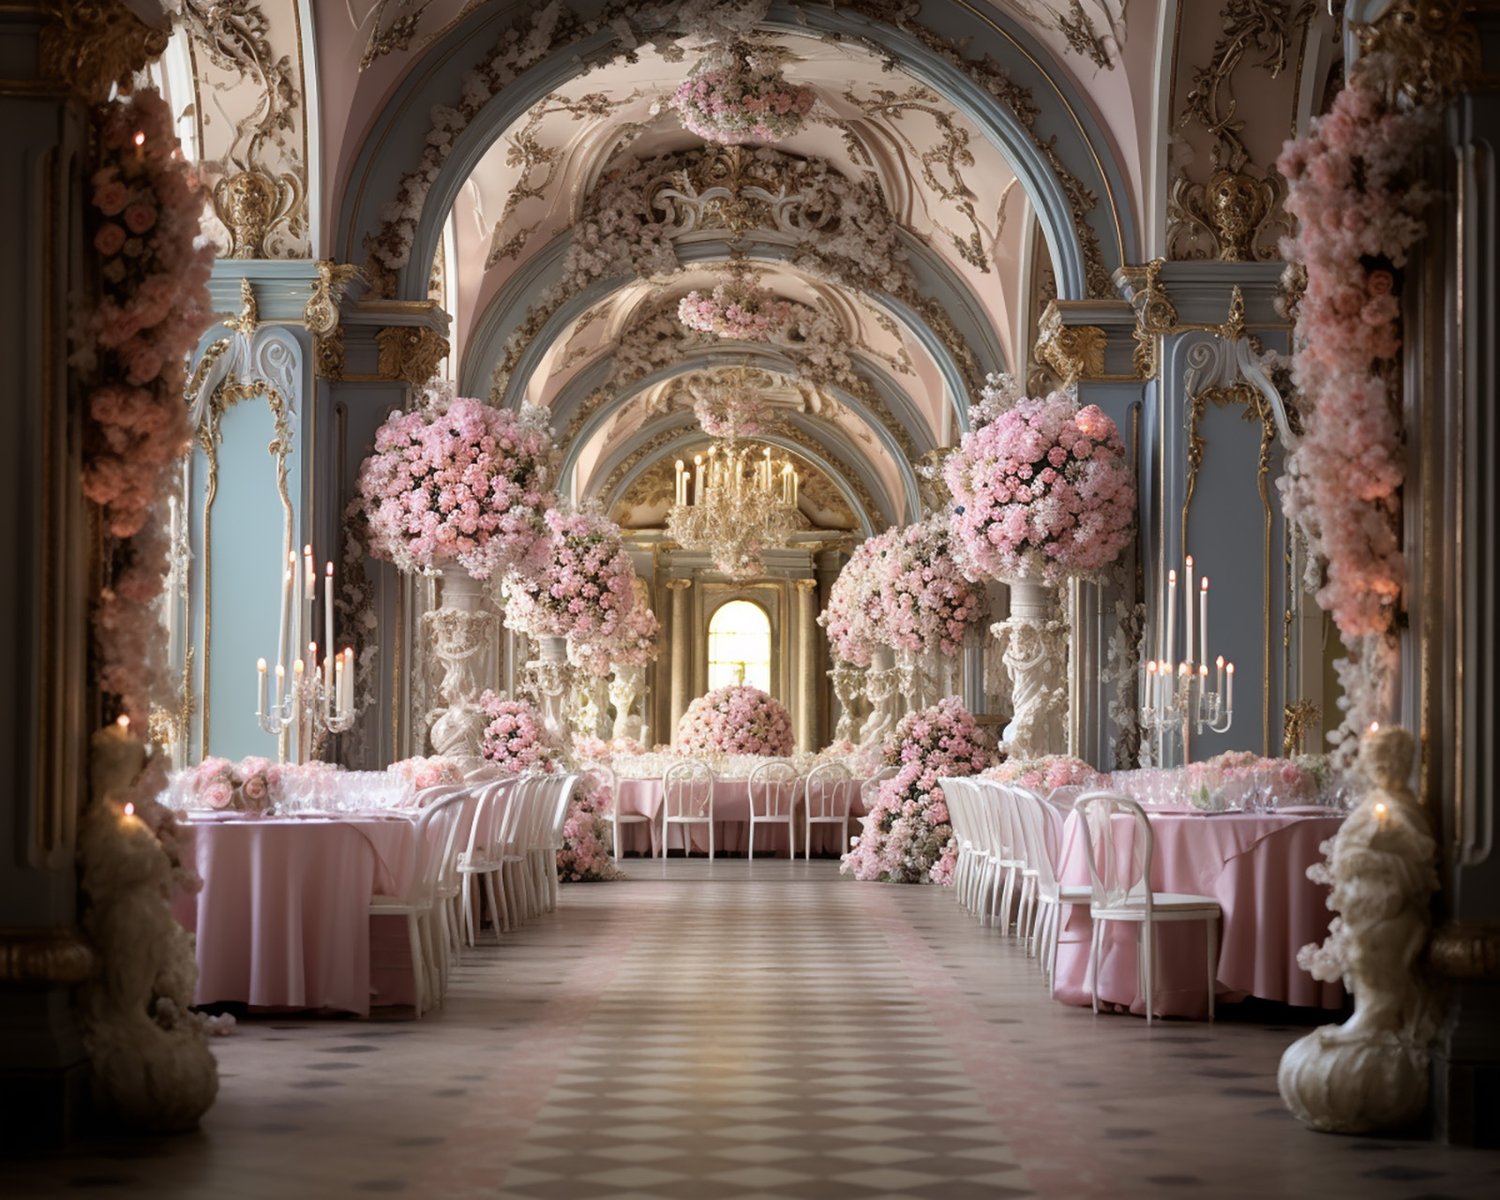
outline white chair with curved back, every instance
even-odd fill
[[[1056,957],[1064,906],[1090,903],[1093,894],[1091,886],[1060,883],[1057,873],[1063,835],[1063,822],[1060,810],[1029,789],[1013,786],[1012,791],[1022,833],[1025,856],[1036,872],[1035,904],[1037,915],[1035,933],[1031,941],[1031,950],[1039,957],[1050,992],[1054,989]]]
[[[564,829],[581,776],[569,774],[552,776],[543,792],[546,801],[549,823],[544,826],[544,843],[541,849],[541,863],[543,890],[543,910],[549,912],[555,911],[559,892],[558,853],[563,849]]]
[[[949,814],[949,820],[957,847],[953,885],[956,902],[972,911],[975,907],[974,886],[978,864],[982,854],[976,817],[976,803],[973,784],[968,778],[944,777],[938,780]]]
[[[477,928],[483,922],[484,902],[488,902],[495,938],[498,943],[507,922],[505,907],[496,888],[496,879],[503,867],[504,831],[514,784],[514,776],[501,776],[483,784],[466,851],[458,856],[457,868],[461,878],[462,927],[467,945],[476,945]],[[477,886],[483,889],[476,896],[472,890]],[[474,916],[478,907],[478,921]]]
[[[437,890],[444,863],[453,857],[458,830],[468,796],[463,788],[446,788],[447,794],[430,799],[416,820],[414,834],[416,853],[412,874],[403,894],[399,896],[376,895],[371,898],[369,916],[400,916],[406,918],[413,973],[414,999],[417,1017],[437,1001],[441,985],[437,979],[439,951],[431,921],[437,904]]]
[[[714,859],[714,773],[708,765],[700,760],[690,759],[671,765],[664,774],[662,786],[662,856],[668,855],[670,827],[677,825],[683,828],[684,856],[691,854],[690,826],[706,825],[708,829],[708,857]]]
[[[652,857],[657,857],[657,828],[652,816],[639,812],[625,813],[620,810],[620,785],[617,773],[611,766],[603,763],[593,763],[586,768],[585,773],[594,776],[599,786],[608,790],[609,798],[608,816],[611,827],[611,847],[614,861],[618,863],[622,854],[621,826],[646,825]]]
[[[836,843],[840,854],[847,849],[849,841],[849,827],[854,796],[859,785],[848,768],[841,763],[828,762],[817,765],[808,775],[803,786],[805,857],[810,860],[813,826],[833,826],[839,831]]]
[[[1083,794],[1074,805],[1081,823],[1091,880],[1090,914],[1093,924],[1088,978],[1094,1011],[1098,1012],[1098,972],[1104,931],[1109,922],[1127,922],[1139,925],[1139,975],[1148,1025],[1152,1019],[1155,966],[1153,927],[1161,923],[1203,920],[1206,928],[1208,1007],[1209,1020],[1213,1020],[1218,953],[1218,927],[1222,914],[1218,900],[1208,896],[1153,892],[1150,882],[1154,855],[1154,838],[1149,819],[1136,802],[1118,793],[1100,790]]]
[[[752,772],[747,783],[749,802],[749,828],[746,858],[753,860],[757,827],[783,825],[788,829],[790,857],[795,858],[795,823],[799,779],[796,769],[788,762],[775,761],[759,764]]]

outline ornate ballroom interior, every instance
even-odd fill
[[[1500,1148],[1500,862],[1494,854],[1495,184],[1500,7],[1490,0],[688,0],[349,0],[16,0],[0,13],[7,154],[4,444],[5,780],[0,848],[0,1089],[11,1194],[354,1195],[1493,1195]]]

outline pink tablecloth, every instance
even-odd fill
[[[1207,895],[1218,900],[1223,910],[1217,978],[1219,996],[1228,1000],[1252,996],[1302,1006],[1339,1008],[1345,995],[1340,985],[1321,983],[1296,966],[1296,954],[1305,943],[1322,941],[1332,914],[1326,907],[1327,888],[1308,881],[1305,868],[1321,859],[1320,843],[1334,834],[1343,817],[1236,813],[1221,814],[1152,813],[1155,848],[1153,890]],[[1156,926],[1157,964],[1154,998],[1158,1015],[1206,1017],[1205,938],[1201,922]],[[1137,964],[1138,929],[1130,923],[1112,922],[1100,957],[1100,1002],[1144,1014]],[[1087,976],[1090,924],[1087,905],[1074,905],[1062,931],[1057,960],[1057,997],[1070,1004],[1090,1004]],[[1067,817],[1060,874],[1063,883],[1088,884],[1089,877],[1078,813]]]
[[[748,780],[718,779],[714,784],[715,853],[744,853],[748,845],[749,799]],[[659,842],[662,795],[661,779],[625,779],[619,781],[620,812],[650,816]],[[812,840],[814,854],[841,853],[847,849],[848,835],[831,824],[813,825]],[[786,825],[778,824],[758,828],[756,852],[786,855],[790,848]],[[621,826],[622,852],[650,853],[651,837],[648,826],[637,823]],[[681,849],[684,832],[690,832],[694,852],[707,852],[708,844],[706,825],[672,826],[670,846]],[[799,780],[795,832],[797,854],[804,854],[805,815],[802,808]],[[865,813],[856,790],[849,827],[857,831],[857,817]]]
[[[197,935],[198,982],[194,1002],[201,1004],[230,1001],[268,1008],[323,1008],[367,1015],[372,1004],[411,1004],[414,992],[404,923],[396,918],[378,918],[377,938],[391,953],[378,953],[372,970],[370,900],[374,894],[402,894],[414,869],[415,825],[408,816],[349,816],[336,818],[240,819],[197,819],[186,823],[195,863],[205,885],[200,894],[179,896],[174,906],[178,920]]]

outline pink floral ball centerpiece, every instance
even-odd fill
[[[510,772],[540,771],[550,773],[558,770],[562,749],[549,734],[536,710],[525,701],[503,699],[490,690],[480,697],[480,706],[487,720],[481,743],[481,753],[488,762]]]
[[[873,651],[882,641],[879,613],[883,603],[882,584],[889,573],[887,560],[895,540],[896,530],[889,530],[860,542],[830,589],[827,607],[818,619],[826,630],[834,657],[858,667],[869,667]]]
[[[862,831],[854,847],[842,860],[841,870],[865,881],[951,884],[956,852],[948,809],[937,780],[946,777],[963,777],[985,771],[995,756],[972,717],[957,698],[949,697],[932,707],[905,716],[887,738],[883,753],[884,764],[898,768],[897,774],[881,783],[870,812],[862,819]]]
[[[744,341],[765,342],[790,325],[794,318],[794,306],[768,289],[740,278],[736,278],[716,285],[711,292],[692,290],[679,301],[678,318],[687,328],[721,337]]]
[[[878,617],[877,640],[896,649],[922,653],[934,651],[949,657],[962,651],[965,634],[983,619],[986,609],[984,593],[964,577],[955,555],[946,519],[934,517],[893,532],[883,584],[874,592]]]
[[[791,720],[786,708],[764,691],[749,685],[728,685],[694,699],[684,714],[679,728],[678,749],[682,754],[712,754],[787,757],[793,752],[794,742]]]
[[[260,816],[272,812],[278,800],[283,768],[271,760],[262,757],[252,756],[236,762],[221,758],[206,758],[188,772],[186,790],[198,806],[216,811],[233,811]]]
[[[619,667],[643,666],[655,660],[659,652],[660,627],[653,611],[638,601],[618,623],[614,634],[607,640],[581,643],[570,640],[568,647],[569,662],[591,675],[606,676]]]
[[[701,60],[677,88],[670,101],[686,129],[705,140],[726,145],[754,142],[773,143],[797,133],[816,100],[812,88],[788,83],[773,57],[734,46],[726,51]]]
[[[544,517],[548,533],[546,565],[539,570],[513,572],[506,580],[507,601],[506,620],[511,627],[538,636],[563,636],[578,644],[607,643],[621,631],[623,621],[635,607],[634,566],[625,550],[618,525],[596,512],[568,512],[551,508]]]
[[[554,500],[550,489],[556,450],[542,414],[530,410],[521,415],[462,396],[445,405],[438,400],[411,412],[395,412],[377,429],[374,450],[362,465],[357,486],[368,518],[371,555],[392,561],[405,572],[459,565],[477,580],[539,562],[548,545],[544,514]]]
[[[1135,484],[1115,422],[1095,405],[1078,408],[1069,393],[1054,392],[1043,398],[1019,397],[1015,405],[963,437],[960,447],[948,457],[944,472],[953,500],[952,530],[970,575],[1009,579],[1036,578],[1052,585],[1069,576],[1097,574],[1115,562],[1134,536]]]

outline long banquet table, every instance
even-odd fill
[[[1323,940],[1332,914],[1326,907],[1327,888],[1308,880],[1305,868],[1322,859],[1320,844],[1337,831],[1343,816],[1278,813],[1204,813],[1159,811],[1149,813],[1155,846],[1152,889],[1207,895],[1219,900],[1222,910],[1217,994],[1226,1000],[1253,996],[1300,1006],[1339,1008],[1345,995],[1340,985],[1317,981],[1295,963],[1301,946]],[[1157,1014],[1202,1018],[1207,1015],[1205,941],[1201,922],[1159,924],[1153,933],[1157,960],[1154,997]],[[1110,922],[1101,954],[1099,981],[1100,1004],[1145,1013],[1137,965],[1138,927],[1129,922]],[[1089,912],[1087,904],[1074,905],[1062,929],[1057,957],[1056,996],[1067,1003],[1088,1005]],[[1089,875],[1080,814],[1072,811],[1065,824],[1059,874],[1063,883],[1088,885]],[[1133,839],[1133,824],[1117,835],[1117,846]]]
[[[195,866],[205,885],[200,893],[178,895],[173,908],[181,924],[196,933],[198,970],[195,1004],[238,1002],[263,1008],[327,1009],[367,1015],[372,1005],[413,1004],[414,984],[404,923],[398,918],[368,916],[371,896],[402,894],[415,867],[415,823],[410,815],[392,812],[379,814],[308,814],[287,818],[249,817],[228,813],[196,814],[184,824]],[[376,949],[372,961],[372,926]]]
[[[619,779],[617,801],[621,813],[648,816],[653,825],[634,823],[621,826],[622,852],[650,853],[653,835],[660,842],[661,828],[662,782],[661,778]],[[743,853],[748,845],[749,819],[749,794],[748,779],[717,779],[714,783],[714,833],[716,853]],[[840,853],[847,849],[847,835],[841,839],[836,825],[824,824],[813,826],[813,853]],[[786,855],[790,850],[786,824],[776,824],[757,834],[756,852]],[[672,844],[681,847],[683,836],[690,836],[693,850],[707,853],[708,834],[704,825],[673,826]],[[801,791],[804,781],[799,780],[796,804],[796,853],[804,854],[805,819]],[[856,819],[865,813],[856,780],[849,827],[857,830]]]

